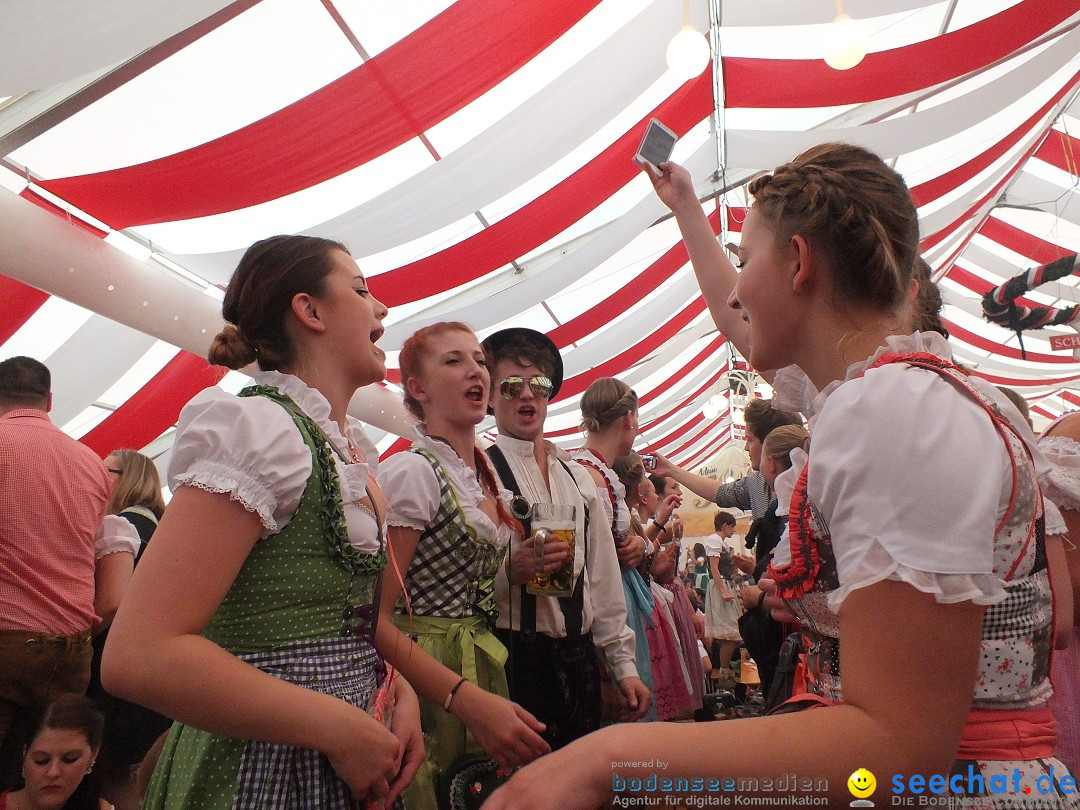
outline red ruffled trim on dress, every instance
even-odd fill
[[[797,598],[811,591],[815,585],[821,562],[817,543],[812,534],[810,504],[807,489],[809,463],[803,469],[793,491],[789,517],[788,535],[791,548],[791,562],[780,569],[770,563],[767,576],[776,582],[777,594],[786,599]]]

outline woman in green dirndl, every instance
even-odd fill
[[[376,345],[387,309],[372,296],[356,263],[342,245],[316,237],[280,236],[258,242],[246,252],[229,285],[222,308],[227,325],[210,347],[210,362],[238,370],[256,361],[255,384],[234,395],[214,386],[199,393],[182,411],[168,473],[174,497],[134,576],[105,648],[101,679],[108,690],[175,719],[145,798],[145,808],[350,808],[391,805],[424,759],[416,696],[403,677],[389,673],[375,644],[378,585],[387,561],[384,530],[387,505],[373,477],[378,457],[361,424],[345,411],[356,389],[385,378],[385,354]]]

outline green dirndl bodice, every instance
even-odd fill
[[[422,532],[404,581],[414,614],[406,615],[404,598],[399,598],[394,623],[433,658],[483,689],[503,697],[510,696],[504,669],[508,651],[492,632],[495,620],[494,579],[506,551],[483,539],[467,521],[456,492],[437,456],[415,446],[410,450],[422,456],[431,464],[440,488],[440,503],[435,515]],[[455,759],[465,753],[484,753],[478,743],[461,721],[434,702],[419,695],[421,718],[428,759],[404,795],[409,810],[433,810],[437,807],[435,782]]]
[[[363,707],[380,678],[383,663],[371,644],[377,579],[386,564],[386,553],[364,554],[349,543],[339,480],[329,442],[319,427],[288,397],[268,386],[254,386],[241,392],[240,396],[263,395],[282,405],[289,413],[312,454],[312,471],[295,514],[282,531],[257,541],[222,603],[202,633],[206,638],[265,671],[302,686],[328,692]],[[150,810],[181,808],[208,810],[245,807],[361,807],[360,803],[342,803],[340,783],[321,754],[228,738],[177,723],[173,724],[143,805]],[[314,761],[295,765],[305,757]]]

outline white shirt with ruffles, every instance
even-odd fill
[[[312,470],[312,454],[288,412],[280,405],[263,396],[238,397],[213,386],[197,394],[182,411],[168,473],[170,487],[193,486],[210,492],[227,494],[259,517],[264,529],[263,538],[284,529],[296,512]],[[348,435],[365,459],[359,463],[346,463],[341,459],[351,459],[348,440],[330,417],[330,406],[323,394],[292,375],[271,371],[254,374],[257,384],[273,386],[294,400],[301,410],[321,428],[332,445],[334,461],[340,482],[350,542],[360,551],[373,554],[379,550],[376,520],[358,502],[367,494],[368,474],[376,469],[379,454],[358,420],[347,416]]]
[[[1002,413],[1017,431],[1031,452],[1037,475],[1044,492],[1045,531],[1047,535],[1063,534],[1066,530],[1056,503],[1056,498],[1049,497],[1049,493],[1056,492],[1053,477],[1061,474],[1056,464],[1051,464],[1044,455],[1047,445],[1041,440],[1037,441],[1028,422],[1016,408],[1012,401],[995,386],[979,377],[970,376],[968,382],[997,404]],[[822,400],[818,400],[819,393],[806,375],[798,366],[790,365],[774,372],[772,405],[776,409],[801,413],[811,419]],[[951,353],[951,349],[943,336],[933,332],[896,337],[891,340],[908,340],[912,346],[918,340],[939,347],[944,346]],[[1075,484],[1080,489],[1080,474]]]
[[[772,561],[777,567],[787,566],[791,561],[788,518],[792,494],[808,458],[806,451],[799,447],[795,447],[789,453],[790,467],[776,476],[773,485],[777,501],[775,513],[778,517],[783,518],[781,536],[773,551]]]
[[[390,457],[380,466],[378,480],[390,504],[388,522],[392,525],[423,531],[434,519],[440,507],[440,484],[428,459],[414,452],[400,452]],[[478,537],[501,548],[511,539],[511,528],[503,523],[496,524],[479,506],[486,496],[474,472],[445,441],[419,434],[414,440],[414,446],[427,451],[436,457],[441,464],[455,490],[466,521],[476,532]],[[498,496],[508,511],[512,494],[509,490],[500,489]]]
[[[977,604],[994,604],[1007,598],[1003,581],[992,573],[995,529],[1009,502],[1013,475],[1005,445],[982,407],[938,374],[897,362],[860,374],[884,352],[926,352],[951,361],[951,348],[937,332],[892,337],[871,358],[850,366],[844,379],[831,384],[815,398],[810,427],[812,446],[809,462],[808,495],[829,525],[841,588],[829,594],[829,607],[836,612],[850,591],[887,579],[903,581],[945,603],[972,601]]]
[[[547,482],[537,463],[532,442],[499,435],[496,444],[502,451],[524,497],[531,503],[560,503],[571,504],[589,509],[588,534],[588,562],[583,589],[584,596],[582,632],[592,632],[594,645],[600,652],[613,679],[617,681],[637,675],[634,631],[626,626],[626,605],[618,559],[604,504],[610,503],[607,493],[601,493],[586,469],[548,441],[544,443]],[[498,627],[520,630],[520,588],[510,588],[502,565],[496,580],[496,595],[499,606]],[[566,638],[566,625],[556,597],[541,596],[536,598],[536,631],[552,638]],[[585,565],[584,509],[578,508],[574,571],[577,578]],[[516,544],[511,551],[517,553]]]
[[[570,452],[571,458],[599,472],[605,480],[607,485],[601,493],[604,497],[602,501],[604,512],[615,533],[624,539],[630,531],[631,523],[629,508],[626,502],[626,492],[625,487],[610,466],[595,451],[584,447]]]

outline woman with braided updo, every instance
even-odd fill
[[[625,489],[611,465],[615,459],[629,454],[638,432],[637,394],[622,381],[610,377],[594,380],[581,398],[582,429],[587,437],[584,447],[571,453],[571,457],[585,467],[597,486],[605,512],[603,517],[611,527],[620,563],[627,614],[627,626],[635,632],[635,655],[639,676],[651,693],[654,687],[646,625],[652,625],[656,605],[648,586],[637,569],[646,554],[646,539],[633,530]],[[601,683],[605,699],[605,714],[608,719],[629,719],[618,690],[605,678]],[[657,710],[652,700],[641,720],[657,720]]]
[[[790,563],[776,573],[774,601],[798,615],[806,639],[807,695],[784,709],[817,708],[724,723],[601,730],[528,767],[493,797],[490,808],[532,807],[535,786],[545,784],[543,806],[593,807],[611,796],[614,778],[649,780],[653,756],[666,762],[659,778],[750,779],[765,781],[790,772],[826,779],[830,807],[873,794],[873,780],[848,780],[860,768],[877,776],[876,805],[888,804],[887,793],[934,794],[935,802],[990,807],[1080,807],[1080,797],[1066,767],[1054,757],[1054,725],[1048,708],[1053,622],[1036,454],[989,395],[953,363],[949,346],[938,333],[910,332],[909,298],[919,241],[917,212],[901,176],[868,150],[847,144],[822,144],[750,182],[751,206],[738,248],[741,270],[728,304],[744,330],[754,368],[801,367],[817,391],[809,459],[795,485],[789,508]],[[667,197],[682,225],[700,205],[692,193]],[[664,163],[657,188],[667,191],[676,167]],[[568,789],[551,793],[555,780]]]
[[[373,297],[355,261],[339,243],[308,236],[276,236],[257,243],[246,251],[226,291],[222,312],[227,323],[210,348],[209,361],[237,370],[256,361],[255,383],[234,396],[214,386],[200,393],[181,412],[168,475],[174,498],[136,570],[106,645],[101,673],[104,688],[175,719],[149,787],[145,808],[361,808],[367,798],[382,806],[406,786],[424,757],[417,699],[404,678],[391,676],[375,646],[378,583],[387,559],[384,537],[387,505],[373,477],[378,455],[360,423],[345,410],[357,389],[385,377],[384,352],[376,346],[387,309]]]

